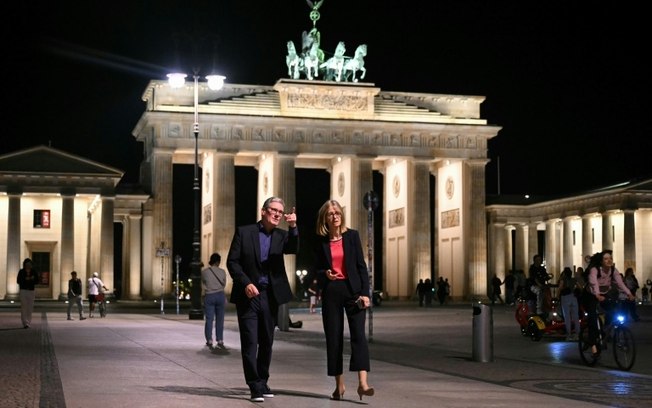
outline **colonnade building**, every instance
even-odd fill
[[[370,83],[342,83],[282,79],[272,86],[226,84],[219,92],[199,84],[197,107],[194,102],[194,83],[175,90],[164,81],[151,81],[143,94],[146,109],[132,132],[145,149],[140,174],[141,191],[125,190],[118,184],[123,172],[43,145],[0,157],[0,214],[6,224],[0,234],[0,282],[0,298],[17,298],[16,274],[24,257],[37,258],[41,270],[47,272],[48,280],[38,288],[37,297],[57,299],[66,294],[69,272],[75,269],[83,280],[97,270],[108,287],[114,288],[115,252],[120,251],[122,278],[118,289],[123,299],[155,299],[173,293],[173,257],[161,256],[160,247],[171,247],[173,240],[173,165],[195,163],[194,111],[198,110],[198,159],[201,170],[201,259],[205,261],[212,252],[227,253],[235,228],[236,190],[254,189],[259,209],[267,196],[281,196],[289,203],[296,203],[296,168],[324,169],[330,176],[330,197],[342,203],[350,228],[366,230],[367,213],[362,202],[364,194],[373,189],[373,172],[383,174],[382,217],[383,262],[375,267],[377,284],[391,299],[411,298],[418,279],[448,277],[453,299],[485,298],[492,273],[504,274],[514,256],[524,269],[531,252],[538,247],[539,231],[546,227],[546,258],[550,265],[560,266],[571,258],[576,264],[589,247],[568,249],[569,230],[559,226],[581,226],[582,235],[592,231],[583,220],[597,228],[595,213],[614,222],[622,218],[623,232],[614,237],[625,242],[617,250],[640,267],[651,268],[645,248],[650,246],[650,191],[627,195],[627,200],[609,201],[610,192],[555,202],[550,209],[544,204],[525,206],[485,206],[485,167],[488,161],[488,141],[501,130],[480,117],[480,107],[485,97],[383,91]],[[236,185],[235,166],[248,166],[257,169],[257,185]],[[294,284],[295,256],[285,258],[290,280]],[[122,248],[114,248],[114,230],[121,231]],[[602,232],[598,242],[592,242],[591,250],[602,245]],[[617,210],[630,211],[621,216]]]
[[[604,249],[612,249],[617,268],[622,274],[629,266],[634,270],[640,285],[652,277],[652,179],[627,182],[577,194],[571,197],[543,200],[530,204],[525,199],[516,205],[492,204],[487,206],[489,261],[490,268],[503,278],[507,270],[522,270],[527,272],[535,254],[542,255],[549,273],[557,279],[562,269],[568,267],[575,271],[577,267],[587,267],[587,257]]]

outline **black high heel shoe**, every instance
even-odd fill
[[[362,386],[359,386],[357,390],[360,400],[362,400],[363,395],[366,396],[372,396],[374,395],[375,391],[373,387],[370,387],[366,389],[362,388]]]
[[[330,399],[333,400],[341,400],[343,399],[344,391],[343,389],[340,393],[340,391],[336,389],[332,394]]]

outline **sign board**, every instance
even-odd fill
[[[157,248],[156,252],[156,256],[159,257],[166,257],[170,256],[170,249],[168,248]]]

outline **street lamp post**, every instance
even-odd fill
[[[374,254],[374,211],[378,208],[379,202],[377,194],[372,189],[363,196],[363,203],[368,215],[367,219],[368,243],[367,245],[368,249],[368,260],[369,286],[369,297],[371,301],[368,311],[368,329],[369,330],[368,339],[369,343],[373,341],[373,303],[374,281],[373,276]]]
[[[199,97],[199,76],[196,70],[193,76],[194,82],[194,122],[193,126],[194,140],[194,169],[193,192],[194,201],[193,222],[193,253],[190,265],[191,269],[191,308],[189,315],[189,320],[203,320],[204,317],[201,303],[201,257],[200,228],[201,200],[201,192],[199,180],[198,146],[199,128],[199,117],[198,113]],[[220,75],[206,75],[208,86],[211,90],[217,90],[221,89],[224,83],[225,77]],[[173,73],[168,75],[170,86],[176,88],[183,86],[185,82],[186,74],[180,73]]]
[[[176,314],[179,315],[179,295],[180,297],[179,286],[180,282],[179,281],[179,265],[182,259],[182,258],[178,253],[174,258],[176,265]]]

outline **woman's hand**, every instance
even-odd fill
[[[326,277],[330,280],[334,280],[336,279],[336,275],[335,272],[330,269],[329,268],[326,272]]]

